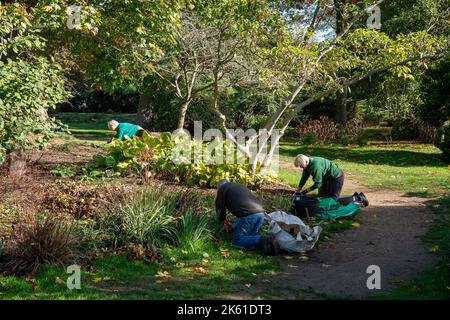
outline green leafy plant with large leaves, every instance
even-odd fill
[[[114,139],[110,145],[108,154],[104,156],[98,155],[94,156],[93,163],[100,167],[114,169],[124,173],[140,171],[144,168],[148,169],[150,175],[165,178],[189,185],[214,186],[217,181],[226,178],[236,182],[248,185],[258,184],[272,177],[260,174],[252,175],[248,160],[241,163],[214,162],[212,158],[219,152],[226,154],[229,147],[226,143],[216,141],[205,143],[194,140],[183,140],[173,139],[170,133],[166,132],[156,137],[146,133],[140,138],[120,140]],[[151,158],[143,160],[142,154],[151,149]],[[196,152],[200,151],[201,157],[195,157]]]

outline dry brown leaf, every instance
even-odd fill
[[[60,284],[65,284],[65,282],[61,279],[58,277],[55,278],[55,283]]]
[[[304,256],[303,255],[299,257],[299,260],[304,261],[306,261],[310,258],[306,256]]]
[[[220,249],[221,256],[226,258],[230,256],[230,252],[226,249]]]

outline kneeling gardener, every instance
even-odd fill
[[[301,192],[305,195],[315,189],[319,188],[318,197],[330,197],[344,205],[354,202],[359,202],[368,207],[369,202],[363,193],[354,193],[353,196],[339,197],[344,183],[344,173],[342,169],[338,167],[338,165],[327,159],[320,157],[309,157],[300,153],[295,159],[294,165],[303,169],[302,176],[298,186],[297,192]],[[311,187],[304,190],[302,190],[307,181],[311,175],[314,183]]]
[[[136,136],[141,137],[145,130],[141,127],[141,126],[129,123],[120,123],[116,120],[112,120],[108,122],[108,127],[110,130],[117,131],[117,133],[114,137],[120,140],[123,140],[124,136],[128,136],[131,140],[136,134]]]
[[[216,211],[219,216],[220,222],[227,224],[226,215],[227,208],[237,218],[232,227],[232,244],[238,247],[252,249],[261,249],[262,253],[267,255],[278,254],[279,246],[273,235],[260,235],[259,231],[264,221],[265,211],[258,199],[254,196],[248,188],[242,185],[224,180],[218,182],[218,188],[215,203]]]

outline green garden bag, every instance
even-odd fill
[[[360,207],[354,203],[350,203],[347,205],[343,205],[339,203],[332,198],[319,198],[314,211],[313,210],[313,215],[323,220],[332,220],[345,217],[353,217],[360,211]]]

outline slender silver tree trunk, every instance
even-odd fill
[[[186,116],[187,111],[190,104],[191,100],[187,100],[181,104],[179,111],[178,126],[177,128],[179,129],[183,129],[184,127]]]

